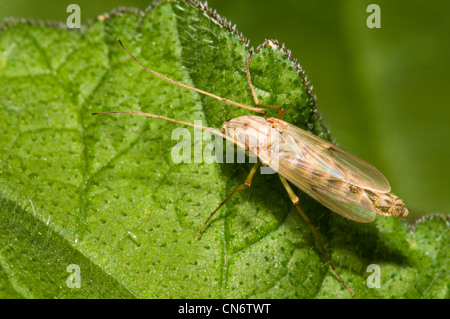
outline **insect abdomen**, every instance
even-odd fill
[[[390,193],[381,193],[365,189],[363,190],[367,195],[374,205],[378,214],[386,216],[390,215],[396,217],[406,217],[409,213],[409,212],[402,200],[401,200],[396,196]]]

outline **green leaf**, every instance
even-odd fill
[[[229,107],[220,102],[166,82],[147,73],[128,56],[117,43],[117,37],[147,66],[175,80],[241,103],[253,105],[244,65],[251,51],[242,36],[223,19],[208,8],[194,1],[160,1],[144,13],[125,9],[102,16],[79,32],[49,23],[9,21],[4,24],[0,36],[0,148],[0,297],[9,298],[345,298],[351,297],[330,269],[307,224],[301,219],[275,175],[257,175],[251,188],[235,195],[214,218],[199,240],[196,235],[206,218],[233,188],[245,180],[251,164],[173,163],[171,153],[178,140],[172,140],[172,132],[179,124],[128,115],[88,116],[93,112],[116,110],[139,110],[191,122],[201,120],[204,125],[220,127],[224,119],[250,113],[235,107],[227,114]],[[449,298],[448,219],[432,218],[417,225],[414,232],[399,220],[382,216],[371,224],[359,224],[343,219],[297,190],[304,210],[310,216],[340,273],[359,298]],[[285,120],[325,138],[331,139],[317,112],[314,97],[302,70],[284,47],[272,40],[257,48],[250,64],[253,85],[262,104],[281,105],[286,108]],[[381,272],[381,288],[367,288],[369,264],[378,264]],[[68,288],[69,265],[80,266],[81,288]],[[207,145],[199,132],[189,128],[193,140],[192,160],[201,143]]]

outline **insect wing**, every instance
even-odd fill
[[[355,193],[355,188],[350,188],[350,184],[363,189],[369,189],[381,192],[388,192],[390,188],[389,184],[385,178],[376,168],[355,156],[311,134],[284,122],[287,127],[282,133],[282,140],[279,145],[279,155],[277,168],[279,173],[307,194],[334,211],[349,219],[359,222],[369,222],[374,220],[376,216],[376,210],[373,204],[364,192]]]
[[[332,178],[341,179],[352,185],[378,192],[388,193],[391,189],[390,184],[380,171],[370,164],[356,156],[312,134],[283,121],[287,128],[282,134],[285,139],[290,143],[297,144],[304,154],[306,153],[306,159],[312,167],[328,175]]]
[[[280,160],[278,169],[278,173],[294,184],[297,187],[307,194],[333,211],[351,220],[358,222],[370,222],[374,220],[376,216],[375,208],[372,202],[366,196],[360,197],[356,196],[348,187],[347,183],[325,175],[320,176],[315,173],[311,174],[311,171],[307,168],[300,166],[296,163],[284,157],[280,156]]]

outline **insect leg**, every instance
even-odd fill
[[[291,200],[296,207],[301,216],[302,216],[309,225],[313,234],[317,240],[320,248],[323,253],[328,261],[331,267],[335,273],[341,281],[345,288],[350,291],[351,294],[354,295],[354,292],[349,288],[340,275],[336,269],[331,259],[326,251],[322,242],[320,239],[316,229],[307,215],[303,211],[299,203],[299,198],[295,194],[285,178],[278,174],[279,177],[289,196]]]
[[[278,110],[278,113],[277,118],[280,119],[282,118],[285,112],[284,108],[280,106],[266,105],[264,105],[260,104],[253,86],[251,81],[250,66],[250,62],[254,52],[252,49],[248,58],[247,57],[246,66],[247,79],[255,104],[261,108],[265,108]]]
[[[232,191],[219,205],[209,216],[201,228],[198,234],[199,238],[201,236],[204,229],[213,216],[237,191],[243,190],[251,186],[252,179],[258,168],[261,163],[259,159],[253,166],[248,175],[244,183],[238,186],[232,190]]]

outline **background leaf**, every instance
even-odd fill
[[[249,50],[241,36],[216,14],[196,2],[172,1],[163,2],[143,13],[133,10],[118,10],[95,21],[80,32],[65,29],[61,26],[18,21],[5,24],[0,36],[0,49],[3,53],[0,72],[1,128],[0,191],[2,195],[0,272],[4,297],[86,297],[194,298],[227,297],[247,298],[350,297],[330,270],[307,226],[296,212],[275,175],[258,175],[250,189],[236,195],[213,220],[201,239],[197,241],[196,234],[207,216],[234,187],[243,182],[250,166],[241,164],[223,165],[200,163],[174,164],[169,156],[176,142],[170,138],[176,124],[130,116],[89,117],[89,112],[132,108],[188,121],[201,120],[208,125],[220,127],[227,110],[223,104],[166,83],[146,73],[125,54],[116,41],[119,36],[125,45],[147,65],[172,78],[221,96],[247,104],[252,103],[244,66]],[[399,220],[379,217],[374,224],[360,225],[343,219],[300,193],[305,210],[312,218],[343,276],[359,297],[448,297],[448,263],[445,250],[448,242],[448,226],[446,219],[434,219],[420,224],[414,234]],[[288,105],[285,120],[326,138],[330,138],[315,109],[315,101],[302,71],[284,47],[277,45],[259,47],[251,63],[252,78],[262,104]],[[382,289],[374,290],[366,287],[367,264],[380,264],[383,276]],[[81,265],[82,290],[68,289],[65,283],[69,263]],[[194,142],[193,153],[201,142],[201,136],[190,130]],[[229,116],[234,117],[249,112],[233,109]]]
[[[366,23],[368,6],[372,1],[337,0],[331,3],[327,0],[280,0],[275,2],[268,0],[209,0],[209,4],[237,25],[255,47],[267,38],[276,39],[285,44],[301,62],[313,84],[318,98],[320,113],[340,145],[372,163],[386,175],[396,193],[407,203],[410,210],[410,222],[430,213],[449,214],[450,202],[447,198],[447,181],[450,177],[447,160],[450,155],[450,132],[447,128],[450,109],[446,107],[449,101],[446,86],[449,80],[450,66],[447,62],[449,47],[448,37],[450,4],[447,0],[435,0],[432,5],[424,6],[422,0],[376,1],[381,9],[381,29],[368,29]],[[56,20],[65,24],[69,14],[66,10],[71,1],[42,0],[38,3],[32,0],[0,1],[0,18],[11,16],[47,20]],[[152,2],[148,0],[100,0],[94,1],[78,0],[81,10],[81,19],[83,23],[102,13],[107,12],[119,6],[134,6],[144,10]]]

